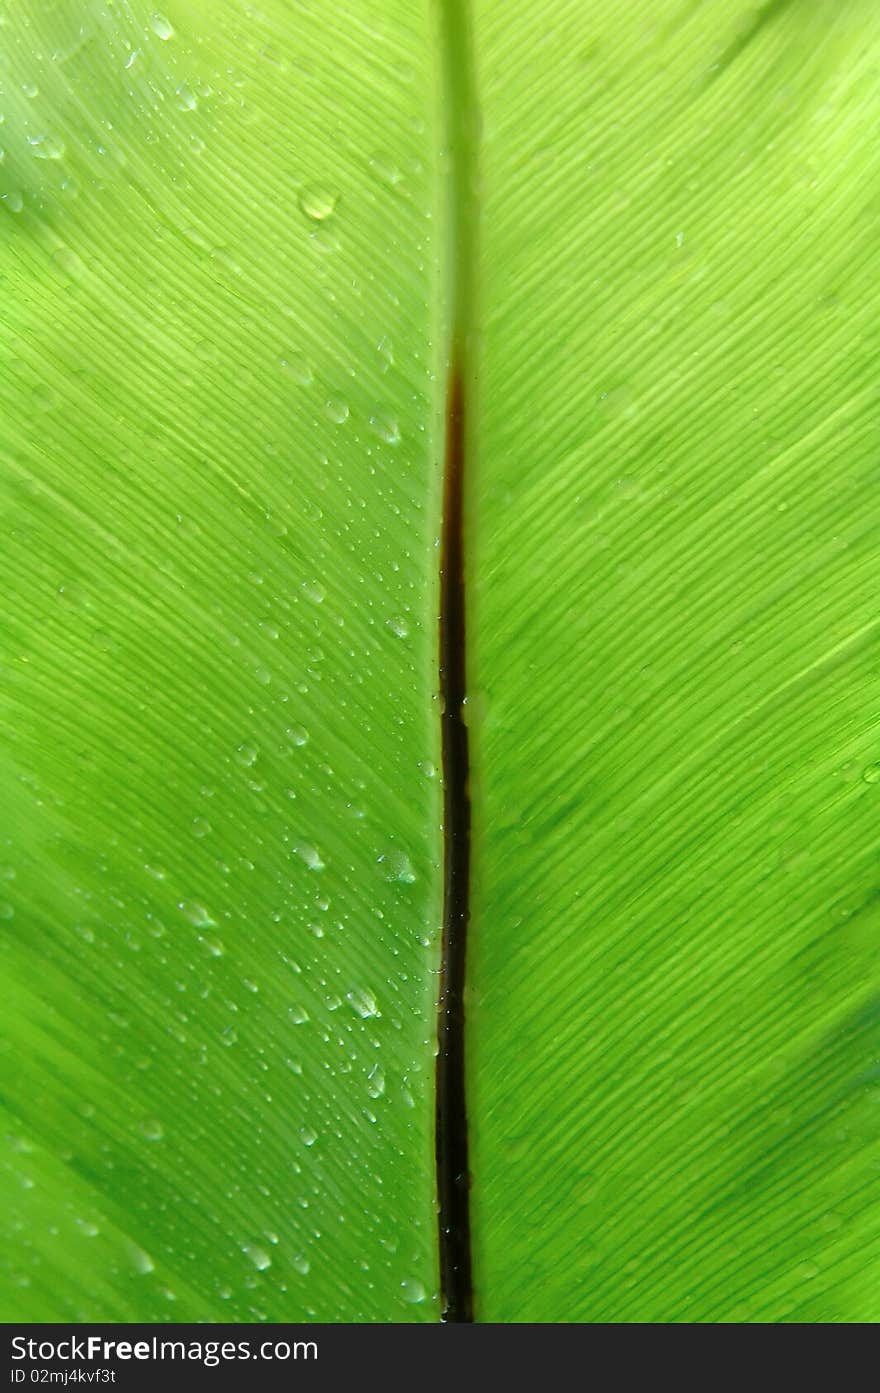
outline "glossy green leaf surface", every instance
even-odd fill
[[[431,30],[423,7],[249,5],[54,3],[4,6],[0,322],[4,565],[3,786],[4,1177],[4,1317],[78,1319],[420,1319],[436,1313],[432,1101],[439,855],[433,541],[439,475],[432,325],[441,315],[431,221],[437,189]]]
[[[877,955],[878,745],[877,506],[879,245],[877,124],[880,15],[864,3],[580,5],[478,4],[484,133],[482,412],[474,480],[476,541],[474,662],[480,827],[472,952],[473,1172],[481,1315],[496,1320],[876,1320],[880,1314],[880,1022]]]
[[[495,1321],[870,1320],[880,1318],[880,978],[877,965],[877,527],[880,19],[869,0],[472,1],[388,0],[260,0],[9,0],[0,10],[0,496],[4,548],[0,690],[0,935],[3,1004],[0,1313],[5,1320],[436,1320],[440,1312],[434,1177],[434,1079],[443,856],[438,685],[438,565],[450,319],[463,300],[469,336],[466,526],[473,875],[466,1012],[476,1318]],[[478,238],[462,249],[461,191],[473,191]],[[479,120],[468,110],[465,25],[471,31]]]

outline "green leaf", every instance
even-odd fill
[[[482,415],[473,477],[476,537],[474,670],[479,831],[471,940],[474,1220],[481,1316],[494,1320],[876,1320],[880,1315],[880,976],[877,957],[878,749],[877,497],[880,240],[876,128],[880,16],[870,3],[588,5],[477,4],[484,131]]]
[[[434,1085],[443,852],[437,614],[447,375],[453,348],[468,367],[466,488],[470,779],[474,816],[466,1039],[476,1312],[484,1320],[877,1320],[880,1251],[878,1062],[876,474],[879,263],[876,137],[880,17],[869,1],[557,0],[459,3],[200,0],[12,0],[0,16],[0,504],[4,538],[0,768],[0,902],[4,1014],[0,1309],[7,1320],[433,1320],[439,1318]]]
[[[4,553],[3,807],[5,1031],[6,1319],[424,1319],[436,1316],[433,1089],[440,841],[435,635],[439,345],[426,330],[442,321],[433,217],[438,187],[431,25],[418,7],[186,4],[19,3],[9,6],[3,33],[0,373]]]

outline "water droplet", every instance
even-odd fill
[[[880,762],[867,766],[863,772],[862,776],[864,783],[872,784],[880,782]]]
[[[304,1125],[299,1130],[299,1134],[302,1141],[306,1147],[312,1147],[317,1140],[317,1132],[308,1125]]]
[[[177,105],[180,110],[187,111],[192,111],[196,110],[198,103],[198,98],[186,82],[180,84],[176,90],[175,96]]]
[[[283,371],[291,377],[299,385],[308,387],[314,380],[314,376],[311,368],[304,357],[299,353],[291,352],[279,358],[279,364]]]
[[[313,580],[312,582],[302,582],[300,588],[303,595],[312,603],[317,605],[323,603],[326,597],[326,592],[323,586]]]
[[[59,160],[63,158],[66,151],[65,143],[56,135],[48,133],[30,137],[29,142],[32,147],[35,157],[44,160]]]
[[[144,1120],[140,1124],[139,1129],[142,1134],[148,1141],[155,1142],[162,1140],[164,1136],[164,1129],[160,1121],[154,1118],[149,1118]]]
[[[437,767],[430,761],[419,761],[418,766],[419,770],[426,778],[433,779],[437,777]]]
[[[209,911],[204,905],[196,901],[181,901],[178,907],[187,919],[196,927],[216,927],[216,923]]]
[[[292,1259],[292,1265],[295,1271],[300,1275],[305,1276],[309,1274],[310,1270],[310,1263],[304,1256],[297,1254]]]
[[[375,433],[388,444],[394,445],[400,442],[401,436],[398,423],[394,418],[383,414],[378,414],[370,417],[370,424]]]
[[[194,818],[191,825],[192,835],[197,839],[202,839],[210,835],[213,829],[210,823],[203,817],[199,816]]]
[[[349,408],[345,400],[339,397],[330,397],[326,400],[324,408],[325,413],[330,420],[336,424],[342,424],[349,418]]]
[[[376,999],[372,992],[360,989],[354,989],[346,993],[346,1000],[356,1015],[363,1019],[378,1018],[381,1014],[378,1008]]]
[[[22,91],[25,96],[30,99],[34,99],[39,96],[39,89],[37,85],[30,82],[22,83]]]
[[[155,1265],[151,1257],[142,1249],[133,1244],[129,1250],[131,1262],[135,1272],[141,1275],[147,1275],[155,1270]]]
[[[400,169],[389,159],[381,154],[375,154],[370,158],[369,163],[371,169],[379,181],[390,187],[395,188],[404,182],[404,176]]]
[[[308,743],[309,735],[305,728],[301,726],[294,725],[286,728],[286,735],[293,745],[299,747],[303,747]]]
[[[288,1008],[288,1013],[289,1017],[294,1024],[299,1025],[309,1022],[309,1016],[305,1009],[299,1005],[295,1005]]]
[[[267,1269],[271,1266],[271,1258],[264,1248],[250,1244],[243,1245],[242,1251],[253,1265],[259,1271],[263,1271]]]
[[[303,214],[312,221],[322,222],[332,216],[339,201],[339,195],[322,185],[312,185],[303,190],[299,197],[299,207]]]
[[[323,870],[325,865],[317,848],[310,843],[298,842],[292,845],[293,853],[299,857],[310,870],[319,871]]]
[[[2,195],[0,197],[12,213],[20,213],[23,208],[23,198],[21,194],[13,191]]]
[[[251,768],[257,760],[259,752],[256,746],[246,743],[238,746],[236,752],[236,759],[242,766]]]
[[[418,1304],[422,1302],[426,1299],[426,1292],[422,1283],[414,1279],[404,1279],[400,1284],[400,1288],[402,1300],[408,1304]]]
[[[165,16],[157,12],[152,14],[149,23],[154,34],[161,40],[166,42],[173,38],[175,31],[169,20]]]
[[[410,884],[415,882],[416,875],[409,857],[402,851],[395,849],[381,855],[378,859],[383,868],[383,875],[386,882],[393,883]]]
[[[385,1092],[385,1077],[384,1072],[378,1064],[373,1067],[368,1076],[367,1085],[367,1091],[370,1097],[377,1099],[383,1096]]]
[[[396,636],[402,639],[407,637],[409,633],[409,629],[406,620],[402,617],[397,616],[386,620],[386,627]]]

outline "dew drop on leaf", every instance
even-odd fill
[[[365,1019],[379,1017],[380,1013],[375,996],[370,991],[361,989],[354,989],[346,993],[346,999],[351,1008],[360,1018]]]
[[[65,144],[58,136],[50,133],[46,133],[28,138],[35,157],[44,160],[61,160],[65,153]]]
[[[343,424],[349,417],[349,407],[346,401],[340,397],[331,396],[326,400],[324,408],[326,416],[335,424]]]
[[[325,865],[317,848],[310,843],[298,842],[293,845],[293,851],[306,865],[310,870],[317,871],[323,870]]]
[[[426,1292],[424,1286],[418,1281],[414,1279],[404,1279],[400,1284],[401,1298],[407,1304],[418,1304],[422,1302],[426,1299]]]
[[[132,1246],[129,1251],[130,1258],[135,1272],[141,1275],[147,1275],[151,1273],[155,1270],[155,1265],[152,1259],[148,1253],[142,1249],[136,1246]]]
[[[375,433],[388,444],[394,445],[400,442],[401,435],[398,423],[394,418],[383,414],[378,414],[370,417],[370,424]]]
[[[371,170],[379,181],[389,187],[394,188],[404,182],[404,175],[397,165],[386,155],[378,153],[370,157],[369,164]]]
[[[185,111],[195,111],[198,105],[198,98],[186,82],[180,84],[176,90],[175,96],[178,109]]]
[[[150,27],[155,35],[161,40],[166,42],[173,38],[175,32],[173,27],[169,20],[161,13],[155,12],[150,17]]]
[[[409,857],[404,852],[395,849],[385,853],[378,858],[384,874],[384,878],[388,883],[411,884],[416,881],[416,875]]]
[[[299,206],[302,213],[309,219],[316,222],[323,222],[332,216],[339,201],[339,195],[322,185],[316,184],[305,188],[299,195]]]
[[[309,386],[314,380],[313,372],[306,360],[300,353],[290,352],[279,358],[279,367],[296,383],[301,386]]]
[[[261,1247],[250,1244],[245,1244],[242,1250],[249,1260],[258,1271],[263,1271],[267,1269],[271,1266],[271,1258],[267,1252]]]
[[[373,1067],[368,1076],[367,1085],[367,1091],[370,1097],[377,1099],[385,1094],[385,1077],[384,1072],[378,1064]]]
[[[180,910],[189,921],[196,927],[216,927],[216,922],[206,907],[198,901],[182,901],[179,905]]]

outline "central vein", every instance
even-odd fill
[[[440,1271],[444,1321],[466,1321],[473,1319],[465,1049],[464,997],[471,872],[470,742],[464,716],[467,677],[465,527],[465,494],[470,419],[475,397],[475,310],[477,210],[476,184],[478,119],[469,16],[466,0],[438,0],[443,74],[444,151],[447,164],[446,236],[449,304],[439,628],[442,760],[444,788],[444,893],[438,1031],[436,1138]]]

